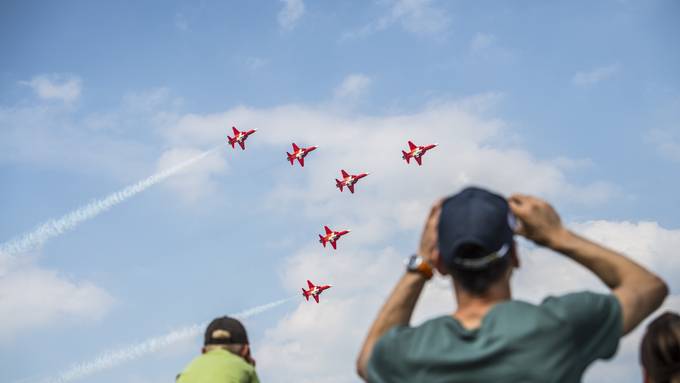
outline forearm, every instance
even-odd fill
[[[558,240],[551,245],[553,249],[567,256],[590,270],[613,291],[622,306],[624,334],[629,332],[661,305],[667,293],[667,288],[664,282],[657,276],[634,261],[623,255],[599,245],[565,229]]]
[[[625,256],[591,241],[565,229],[549,246],[554,250],[563,254],[592,271],[597,277],[611,289],[615,289],[624,283],[628,283],[632,280],[636,280],[657,279],[655,275],[632,260]]]
[[[377,317],[370,329],[358,358],[357,363],[357,369],[360,376],[365,377],[366,368],[376,342],[383,334],[393,327],[399,325],[408,325],[415,306],[426,281],[424,277],[418,273],[406,273],[399,281],[386,302],[379,312]]]

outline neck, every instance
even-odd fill
[[[480,326],[482,320],[489,310],[496,304],[511,299],[511,290],[508,280],[502,280],[490,286],[489,289],[482,294],[472,294],[464,289],[454,280],[455,293],[457,302],[457,308],[453,315],[465,328],[476,328]]]

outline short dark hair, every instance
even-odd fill
[[[652,381],[656,383],[675,382],[680,378],[680,315],[670,312],[666,312],[647,325],[647,330],[642,340],[640,348],[640,360],[648,375]]]
[[[481,295],[485,293],[493,283],[500,280],[510,265],[510,256],[504,256],[496,260],[482,269],[474,269],[464,268],[454,265],[450,265],[450,273],[454,280],[458,282],[464,290],[474,295]],[[456,256],[475,258],[485,255],[485,251],[480,245],[470,243],[461,245],[458,249]]]

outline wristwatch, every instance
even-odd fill
[[[413,255],[409,257],[406,263],[407,267],[407,272],[412,272],[420,274],[428,280],[432,278],[433,274],[433,270],[431,265],[424,258],[417,254],[413,254]]]

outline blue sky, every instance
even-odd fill
[[[225,147],[199,163],[11,262],[0,259],[0,346],[0,380],[13,381],[33,376],[49,377],[100,352],[162,334],[169,330],[294,295],[308,278],[334,284],[323,304],[311,306],[295,301],[248,320],[261,375],[269,381],[356,382],[351,364],[370,321],[401,270],[401,260],[413,251],[429,203],[470,183],[482,184],[506,194],[519,191],[550,198],[573,228],[629,254],[671,280],[680,280],[680,262],[671,258],[680,242],[678,175],[680,158],[680,53],[676,48],[680,5],[675,1],[453,2],[420,0],[326,1],[291,0],[248,2],[4,2],[0,7],[0,202],[0,243],[27,232],[42,223],[224,142],[228,127],[259,128],[244,153]],[[584,272],[555,256],[527,246],[525,266],[518,274],[516,292],[523,299],[538,300],[546,294],[601,286]],[[87,378],[96,381],[167,382],[199,350],[196,339]],[[638,378],[634,347],[638,335],[632,335],[613,362],[595,367],[585,380],[600,381],[614,370]],[[431,287],[418,308],[417,320],[450,312],[454,305],[448,289]],[[441,143],[420,169],[400,163],[399,151],[410,140]],[[337,193],[332,182],[341,169],[372,172],[353,196]],[[325,224],[352,229],[335,254],[324,250],[314,239]],[[292,142],[321,145],[307,160],[306,169],[290,168],[283,155]],[[680,309],[680,286],[672,282],[668,307]],[[544,283],[545,291],[529,288]]]

